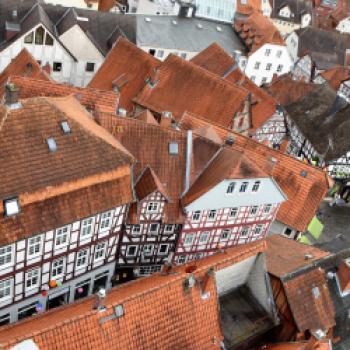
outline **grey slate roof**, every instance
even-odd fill
[[[298,51],[298,56],[301,57],[307,54],[309,54],[319,70],[324,70],[329,69],[337,65],[345,66],[345,57],[346,49],[350,47],[350,35],[344,34],[334,31],[327,31],[319,28],[311,27],[307,27],[302,29],[298,29],[296,32],[299,38]]]
[[[315,149],[323,158],[327,162],[335,160],[344,155],[350,150],[350,106],[341,98],[337,94],[327,83],[321,85],[306,95],[300,100],[286,106],[285,109],[289,116],[294,122],[302,133],[309,141]]]
[[[136,15],[137,25],[137,46],[147,46],[155,48],[165,48],[177,50],[183,50],[196,52],[200,52],[215,42],[225,50],[232,55],[235,50],[240,50],[245,53],[245,48],[241,41],[233,29],[231,25],[209,20],[194,18],[186,18],[175,16],[158,16]],[[146,21],[147,17],[151,21]],[[198,28],[202,25],[202,29]]]
[[[300,24],[302,16],[307,13],[312,14],[312,1],[308,0],[272,0],[272,7],[271,18],[278,19],[298,24]],[[279,15],[280,10],[286,6],[288,6],[295,17],[288,18],[280,16]]]

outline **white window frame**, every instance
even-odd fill
[[[246,227],[243,227],[240,233],[240,238],[245,238],[249,235],[250,229],[248,226],[244,226]],[[243,233],[246,231],[246,232],[244,235]]]
[[[271,204],[266,204],[268,205],[265,205],[264,209],[264,213],[267,214],[271,212],[272,206]]]
[[[210,236],[210,232],[209,231],[205,231],[201,233],[199,237],[199,244],[207,244]],[[205,238],[205,240],[203,240],[203,235]]]
[[[87,218],[86,218],[81,221],[80,238],[81,239],[85,239],[91,237],[93,234],[94,233],[95,219],[94,217],[89,217]],[[84,232],[88,227],[90,230],[88,233]],[[90,221],[92,222],[87,222]]]
[[[188,233],[184,236],[183,245],[186,246],[191,246],[193,243],[195,239],[195,234],[193,233]]]
[[[138,245],[128,245],[126,249],[126,256],[129,257],[135,257],[137,254],[137,249],[138,251],[137,246]],[[129,251],[131,247],[134,247],[135,248],[135,252],[134,254],[130,254]]]
[[[157,202],[151,202],[147,203],[147,205],[146,212],[149,213],[157,213],[159,208],[159,203]]]
[[[280,63],[277,67],[277,70],[275,71],[280,72],[283,70],[283,65],[281,64]]]
[[[100,218],[99,232],[104,232],[110,230],[112,226],[113,220],[113,210],[109,210],[102,213],[101,212]],[[107,225],[106,223],[107,221]]]
[[[145,257],[149,257],[152,256],[154,249],[154,244],[146,244],[142,246],[142,252]],[[145,249],[146,247],[149,248],[147,252],[145,250],[147,249]]]
[[[173,233],[174,231],[174,225],[169,224],[165,224],[164,231],[166,233]],[[170,230],[168,229],[170,226]]]
[[[264,225],[260,224],[256,225],[256,226],[254,230],[254,235],[256,236],[261,234],[264,228]],[[258,229],[258,233],[257,231]]]
[[[55,240],[54,244],[55,248],[61,248],[66,246],[69,244],[70,236],[70,225],[66,225],[56,229],[55,232]],[[63,243],[61,241],[58,245],[57,243],[57,239],[61,240],[63,235],[67,236],[66,237]],[[66,231],[66,232],[63,231],[67,230]]]
[[[149,234],[154,235],[158,234],[159,232],[159,225],[160,227],[159,223],[150,223],[149,228]],[[157,229],[156,230],[152,230],[151,232],[151,227],[154,225],[158,226],[157,227]]]
[[[182,255],[178,257],[178,264],[184,264],[185,263],[187,259],[186,255]]]
[[[94,256],[94,260],[95,262],[100,261],[105,259],[108,245],[108,243],[107,241],[103,241],[103,242],[98,243],[95,245]],[[101,254],[102,252],[102,256]]]
[[[269,57],[268,56],[270,55],[271,51],[271,49],[267,48],[265,51],[265,56]]]
[[[256,215],[258,211],[259,207],[257,206],[252,206],[250,209],[249,214],[252,215]]]
[[[89,259],[89,249],[82,249],[76,253],[76,257],[75,268],[77,270],[84,268],[88,265]],[[81,264],[81,261],[83,261],[83,264]],[[83,256],[80,256],[81,255]]]
[[[227,241],[229,239],[231,231],[228,229],[223,229],[220,234],[220,241]],[[223,237],[223,235],[225,232],[225,236],[227,233],[227,237]]]
[[[136,235],[137,236],[141,235],[142,227],[141,229],[141,224],[135,224],[134,226],[133,224],[131,231],[132,235]],[[135,227],[138,227],[138,230],[135,230]]]
[[[61,257],[57,259],[56,259],[52,262],[51,271],[51,279],[57,280],[58,279],[63,278],[63,277],[65,273],[66,267],[66,259],[65,257]],[[62,272],[59,274],[54,274],[54,270],[55,272],[58,268],[62,268]],[[56,266],[53,265],[58,262],[59,262],[60,262],[60,264]]]
[[[210,221],[215,221],[215,220],[217,216],[217,210],[209,210],[207,220]],[[214,211],[214,216],[212,216],[212,214]]]
[[[236,186],[236,183],[234,182],[230,182],[229,186],[227,187],[226,194],[230,195],[233,194]]]
[[[9,279],[0,280],[0,294],[6,294],[2,292],[2,290],[3,288],[5,293],[5,290],[7,294],[0,297],[0,301],[4,301],[12,298],[13,294],[13,278],[7,278]]]
[[[201,215],[201,211],[194,211],[192,214],[192,221],[196,222],[200,221]],[[197,217],[198,215],[198,219]]]
[[[12,245],[8,245],[0,247],[0,260],[3,259],[4,259],[4,263],[0,265],[0,268],[3,268],[8,267],[13,265],[14,259],[13,260],[14,254],[14,246]]]
[[[229,217],[229,218],[233,218],[237,217],[238,212],[238,208],[236,207],[232,208],[230,208]],[[233,216],[232,213],[234,210],[235,214]]]
[[[164,255],[168,254],[169,248],[169,244],[160,244],[159,247],[158,254],[160,255]],[[161,252],[161,248],[162,246],[166,246],[166,250],[165,252]]]
[[[25,288],[26,290],[30,290],[36,288],[38,288],[40,284],[41,270],[40,268],[34,268],[26,272],[25,281]],[[36,283],[34,284],[33,285],[33,280],[36,280]],[[28,282],[30,282],[30,284],[28,287]]]
[[[31,258],[39,256],[42,254],[43,246],[43,236],[41,235],[35,235],[37,236],[29,237],[27,243],[28,247],[27,248],[27,254],[28,258]],[[31,254],[30,251],[33,246],[34,248],[34,253]],[[34,239],[34,242],[30,242],[33,241]]]

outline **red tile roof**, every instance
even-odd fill
[[[227,53],[224,49],[220,47],[217,43],[210,44],[210,46],[203,50],[191,59],[190,61],[195,64],[221,77],[231,68],[236,64],[234,58]]]
[[[164,349],[209,350],[220,349],[220,342],[224,339],[221,330],[219,308],[216,288],[213,277],[209,279],[206,289],[210,294],[210,299],[202,300],[198,286],[184,292],[184,281],[189,275],[185,271],[188,265],[178,266],[173,268],[173,273],[164,276],[157,274],[128,283],[112,289],[108,292],[105,303],[107,310],[103,312],[92,311],[93,298],[88,298],[73,304],[51,310],[45,313],[0,329],[0,347],[5,350],[26,339],[32,339],[41,350],[67,349],[100,349],[107,350],[122,349],[135,350],[141,348],[145,350]],[[223,253],[218,253],[210,257],[194,262],[197,268],[194,272],[195,277],[201,277],[211,268],[217,271],[230,266],[265,251],[265,241],[261,241],[228,249]],[[114,311],[113,306],[122,305],[125,314],[119,318],[113,318]],[[112,317],[107,321],[108,316]]]
[[[248,91],[244,88],[235,86],[214,74],[202,68],[191,62],[186,61],[174,55],[169,55],[152,78],[152,83],[146,85],[136,98],[134,99],[135,103],[151,110],[159,114],[164,111],[170,111],[178,121],[186,110],[187,111],[203,117],[210,121],[216,121],[227,128],[231,124],[236,113],[241,110],[248,95]]]
[[[252,104],[252,131],[253,131],[260,127],[273,115],[276,110],[276,102],[272,96],[252,82],[239,68],[234,59],[216,44],[213,44],[195,56],[191,61],[201,67],[221,77],[230,82],[234,85],[243,87],[252,94],[251,100]]]
[[[220,149],[196,180],[191,185],[189,189],[183,197],[182,202],[183,206],[186,206],[207,192],[223,180],[228,179],[238,179],[261,178],[269,177],[264,171],[254,164],[252,160],[246,157],[243,152],[240,152],[228,147],[225,147]]]
[[[343,291],[349,291],[350,289],[350,267],[343,261],[341,261],[338,268],[337,274],[339,279],[339,283],[342,290]]]
[[[3,95],[5,88],[5,86],[9,78],[14,75],[34,78],[47,81],[51,81],[51,79],[47,73],[42,70],[40,66],[31,54],[24,48],[11,62],[2,72],[0,75],[0,95]]]
[[[115,113],[118,105],[119,95],[112,91],[106,91],[89,88],[79,88],[63,84],[59,84],[52,81],[45,81],[26,77],[12,76],[9,81],[19,87],[20,91],[20,98],[28,98],[45,96],[52,97],[62,97],[74,94],[85,107],[90,111],[98,112]]]
[[[133,117],[137,118],[136,119],[144,121],[144,122],[158,126],[159,124],[151,112],[147,109],[142,111]]]
[[[243,150],[245,155],[254,160],[255,164],[259,166],[272,176],[289,200],[282,203],[277,214],[277,219],[283,223],[300,231],[304,231],[315,214],[320,204],[329,188],[328,176],[322,170],[299,161],[279,151],[270,148],[242,135],[233,132],[220,126],[214,122],[210,123],[202,118],[189,114],[185,114],[182,118],[179,124],[182,129],[187,130],[193,130],[204,125],[213,127],[219,136],[224,140],[229,136],[234,136],[235,142],[234,147],[238,150]],[[305,171],[305,177],[301,175]]]
[[[314,90],[318,86],[315,84],[308,83],[301,81],[293,80],[289,73],[281,76],[274,79],[271,83],[266,86],[266,89],[269,94],[275,98],[278,103],[284,106],[288,105],[295,102],[299,100],[303,97],[308,93]]]
[[[281,45],[285,45],[285,44],[278,30],[269,19],[260,12],[253,9],[250,13],[246,14],[236,14],[234,25],[234,29],[240,36],[250,50],[250,54],[254,52],[267,43],[272,44]]]
[[[300,332],[303,332],[307,330],[315,330],[320,329],[326,331],[330,330],[335,324],[335,311],[331,296],[328,288],[325,273],[325,271],[320,268],[315,269],[302,274],[283,283],[288,302],[297,326]]]
[[[120,93],[120,107],[130,111],[133,109],[133,104],[132,100],[144,86],[146,78],[151,74],[152,70],[159,66],[161,62],[151,55],[145,52],[124,38],[122,37],[117,40],[115,45],[108,54],[104,62],[87,87],[105,90],[112,90],[115,85]]]
[[[309,245],[303,244],[277,234],[267,238],[268,249],[266,254],[266,258],[268,270],[269,273],[279,278],[281,278],[306,266],[310,266],[313,262],[331,255],[330,253]]]
[[[16,241],[18,237],[44,231],[58,226],[49,226],[55,222],[59,222],[65,219],[76,220],[78,216],[72,217],[72,213],[57,215],[62,208],[67,209],[67,202],[62,202],[64,196],[71,199],[73,205],[77,193],[84,193],[92,199],[97,200],[95,192],[91,192],[89,188],[94,186],[96,192],[99,184],[106,183],[115,180],[121,182],[125,188],[119,189],[120,195],[111,194],[115,202],[113,206],[132,201],[130,178],[130,165],[133,159],[123,146],[105,130],[96,124],[85,110],[73,96],[62,98],[39,98],[23,100],[21,109],[2,108],[0,112],[0,147],[1,151],[0,184],[0,213],[3,213],[2,199],[11,196],[19,196],[21,211],[17,217],[5,217],[1,214],[0,227],[0,243]],[[47,138],[54,138],[58,149],[54,152],[50,152],[47,143]],[[70,128],[70,133],[64,135],[61,125],[62,121],[67,121]],[[71,208],[71,212],[77,214],[82,212],[77,203],[77,208]],[[84,210],[102,206],[89,203]],[[53,203],[60,203],[58,207],[53,207]],[[41,207],[46,200],[47,207]],[[100,188],[102,196],[104,191]],[[80,196],[77,201],[81,200]]]
[[[324,79],[326,79],[333,88],[333,89],[338,90],[341,84],[345,81],[350,80],[350,68],[348,67],[337,66],[335,67],[325,71],[320,74]]]

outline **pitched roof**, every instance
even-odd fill
[[[202,118],[189,114],[185,114],[178,125],[185,130],[192,130],[204,125],[211,125],[220,137],[224,140],[229,136],[233,136],[235,149],[244,151],[244,154],[250,158],[268,174],[272,176],[288,199],[288,200],[282,203],[276,217],[281,222],[300,231],[304,231],[315,214],[319,206],[329,187],[328,177],[322,170],[299,161],[279,151],[270,148],[251,139],[224,128],[214,122],[210,123]],[[306,173],[306,177],[301,175]]]
[[[311,144],[320,156],[327,162],[337,159],[345,155],[350,149],[350,140],[348,136],[350,131],[350,121],[349,119],[350,107],[344,99],[338,96],[336,92],[327,84],[323,84],[304,96],[301,100],[286,106],[285,110],[301,132]]]
[[[148,166],[147,166],[141,174],[138,180],[136,181],[135,188],[136,195],[138,200],[142,200],[148,196],[149,195],[156,191],[159,191],[165,198],[169,199],[169,198],[166,191],[158,178],[152,169]]]
[[[322,250],[309,245],[306,245],[276,234],[267,238],[268,249],[266,253],[267,269],[270,274],[282,279],[286,276],[307,266],[312,266],[313,262],[322,259],[331,255],[331,254]]]
[[[327,80],[330,85],[333,89],[338,90],[341,84],[345,81],[350,80],[350,68],[348,67],[337,66],[325,71],[320,74],[323,78]]]
[[[273,18],[284,21],[293,22],[297,24],[301,24],[303,15],[308,14],[312,15],[313,9],[313,4],[311,0],[302,0],[304,1],[296,0],[272,0],[272,7],[271,18]],[[288,6],[292,14],[288,20],[286,17],[280,16],[280,10],[287,6]]]
[[[214,120],[226,127],[231,123],[236,112],[242,108],[248,93],[244,88],[235,86],[214,74],[190,62],[184,60],[175,55],[170,54],[162,64],[152,78],[151,82],[147,84],[134,100],[136,104],[138,104],[155,112],[160,113],[164,111],[171,111],[176,120],[180,119],[184,112],[187,111],[204,117],[209,120]]]
[[[217,43],[213,43],[205,49],[192,58],[190,61],[195,64],[217,75],[222,77],[228,70],[236,64],[234,58],[227,53],[224,49],[220,47]]]
[[[172,268],[175,273],[166,275],[156,274],[112,288],[108,293],[105,301],[106,311],[100,312],[92,309],[94,299],[90,297],[76,303],[55,309],[8,326],[2,327],[0,331],[0,346],[5,350],[26,339],[32,339],[41,350],[52,349],[56,347],[63,349],[79,348],[83,346],[96,349],[115,349],[116,344],[122,349],[187,349],[219,349],[223,336],[221,330],[218,297],[213,277],[209,279],[206,289],[210,294],[210,298],[204,301],[198,288],[194,287],[188,293],[184,292],[184,281],[189,275],[185,272],[187,265]],[[259,241],[250,244],[238,246],[195,262],[197,268],[193,274],[197,277],[203,277],[210,267],[217,271],[265,251],[265,241]],[[124,314],[118,318],[114,317],[114,306],[122,305]]]
[[[0,75],[0,96],[4,93],[5,86],[9,78],[14,75],[21,76],[29,77],[43,80],[50,81],[51,79],[48,74],[42,70],[40,66],[31,54],[24,47],[21,51],[2,72]]]
[[[254,164],[255,163],[243,153],[227,147],[222,147],[215,155],[203,171],[193,183],[182,198],[183,205],[186,206],[191,203],[225,179],[238,179],[261,178],[269,177],[266,173]]]
[[[90,88],[80,88],[58,83],[25,77],[13,76],[8,80],[20,89],[20,98],[28,98],[44,96],[55,97],[61,97],[73,94],[80,100],[81,104],[85,106],[89,111],[115,113],[118,105],[119,95],[112,91],[107,91]]]
[[[249,49],[251,54],[253,53],[261,47],[266,44],[285,45],[285,44],[278,30],[268,18],[258,11],[253,10],[248,14],[236,13],[235,18],[234,24],[234,28]]]
[[[144,86],[146,78],[151,74],[152,70],[160,65],[160,61],[151,55],[145,52],[127,40],[127,39],[120,37],[113,48],[107,56],[104,62],[88,85],[88,87],[106,90],[112,90],[114,86],[117,87],[120,92],[120,107],[130,110],[134,109],[132,100]]]
[[[326,278],[325,271],[320,268],[315,269],[300,275],[283,283],[289,306],[293,313],[293,317],[300,332],[303,332],[307,330],[315,330],[320,329],[327,331],[335,325],[335,312],[334,307],[328,287]]]
[[[20,213],[15,217],[7,217],[1,216],[0,225],[0,242],[12,242],[21,237],[44,231],[58,226],[49,226],[54,223],[63,223],[64,218],[73,220],[80,216],[73,217],[72,213],[79,213],[83,212],[90,215],[95,212],[86,212],[92,208],[103,207],[110,204],[110,199],[105,203],[98,204],[94,203],[82,204],[80,195],[85,193],[85,197],[99,201],[96,195],[100,184],[115,181],[121,181],[125,187],[118,190],[120,194],[112,194],[116,190],[111,191],[111,196],[115,201],[114,206],[118,205],[119,200],[128,202],[132,200],[132,195],[130,187],[130,165],[133,159],[120,143],[105,130],[96,124],[75,98],[71,97],[63,98],[40,98],[23,100],[21,109],[2,108],[0,119],[0,158],[3,165],[0,169],[1,182],[0,187],[0,212],[3,212],[3,199],[13,196],[18,196],[21,209]],[[57,151],[50,151],[47,144],[49,138],[53,139],[57,147]],[[69,124],[70,132],[64,133],[61,124],[64,120]],[[101,196],[106,194],[100,185]],[[70,212],[66,212],[69,208],[69,204],[73,204]],[[43,203],[47,203],[47,207],[42,207]],[[58,207],[52,207],[55,202]]]
[[[150,124],[156,125],[158,126],[159,124],[151,112],[147,109],[141,111],[139,111],[141,112],[135,115],[134,114],[134,118],[138,119]]]
[[[265,88],[270,95],[280,104],[283,106],[290,104],[299,100],[309,92],[314,90],[318,85],[309,83],[297,80],[293,80],[289,74],[285,74],[278,77],[272,80],[270,84],[265,85]]]
[[[195,56],[191,61],[201,67],[221,77],[230,82],[234,85],[243,87],[252,94],[251,100],[252,104],[252,126],[251,131],[255,130],[261,126],[273,115],[276,110],[276,101],[264,90],[255,84],[242,72],[233,58],[217,45],[213,44]]]

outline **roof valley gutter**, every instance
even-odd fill
[[[185,191],[183,192],[187,192],[189,188],[190,184],[190,173],[192,150],[192,130],[188,130],[187,133],[187,138],[186,157],[186,165],[185,184]]]

